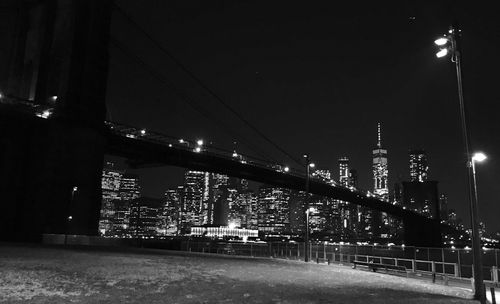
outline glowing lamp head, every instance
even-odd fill
[[[286,172],[290,172],[288,171],[290,170],[288,166],[286,166],[285,168],[284,166],[284,171]]]
[[[438,46],[443,46],[448,43],[449,39],[445,37],[441,37],[434,41],[434,43]]]
[[[182,143],[180,144],[184,143],[184,140],[183,139],[179,139],[179,143]]]
[[[436,57],[440,58],[446,56],[448,53],[448,49],[446,48],[442,48],[437,54],[436,52]]]
[[[56,95],[50,97],[50,98],[53,102],[57,101],[58,97],[59,96],[54,96]]]
[[[200,140],[197,140],[197,145],[202,146],[204,143],[202,139],[198,139]]]
[[[309,166],[310,168],[314,168],[315,166],[315,164],[314,163],[310,163]]]
[[[236,223],[232,222],[230,222],[228,226],[229,229],[235,229],[236,227]]]
[[[141,135],[145,135],[146,134],[146,130],[144,129],[143,129],[140,131]]]
[[[197,153],[201,152],[201,148],[200,147],[196,147],[195,149],[195,153],[196,151]]]
[[[480,152],[476,153],[475,152],[473,156],[472,157],[472,161],[479,162],[481,162],[487,159],[487,157],[484,153]]]

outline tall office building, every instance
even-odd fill
[[[258,201],[258,229],[266,235],[279,235],[286,234],[289,230],[290,225],[289,215],[289,211],[290,189],[280,188],[264,185],[259,188]]]
[[[439,210],[440,206],[440,201],[438,193],[438,181],[428,181],[422,182],[414,181],[412,182],[402,182],[403,194],[403,203],[406,208],[422,214],[435,219],[440,219],[440,214]]]
[[[240,228],[253,229],[258,229],[258,197],[252,190],[247,190],[241,193],[238,193],[236,200],[236,204],[235,205],[239,208],[240,212],[239,216],[241,225]]]
[[[337,206],[333,205],[333,208],[337,207],[340,210],[331,210],[332,214],[331,220],[336,230],[340,228],[340,240],[350,240],[354,237],[356,229],[358,216],[357,215],[357,210],[356,205],[343,201],[337,201]],[[345,157],[338,158],[339,178],[339,182],[341,186],[348,187],[355,187],[351,178],[357,178],[355,169],[352,173],[355,175],[352,175],[349,166],[349,158]],[[339,219],[332,217],[338,214],[340,217]]]
[[[159,199],[143,197],[135,198],[131,203],[130,211],[129,228],[130,234],[134,237],[144,237],[165,235],[165,230],[162,224],[164,222],[163,215],[163,204]]]
[[[216,213],[215,215],[216,204],[221,202],[220,198],[224,191],[230,183],[230,178],[226,175],[214,173],[209,173],[209,196],[207,205],[208,209],[208,220],[203,224],[215,224],[216,220],[215,221]]]
[[[378,125],[377,132],[378,136],[377,145],[373,150],[372,154],[373,160],[373,167],[374,189],[374,194],[378,196],[382,199],[387,201],[389,196],[388,183],[388,165],[387,150],[382,146],[381,135],[381,126],[379,122]]]
[[[121,179],[120,188],[120,196],[122,201],[130,202],[131,201],[136,198],[140,197],[140,190],[139,179],[138,175],[134,174],[124,174]]]
[[[440,194],[439,199],[440,218],[443,221],[448,221],[448,198],[446,194]]]
[[[176,188],[167,190],[165,193],[164,198],[163,214],[165,219],[165,230],[167,235],[179,235],[180,223],[179,225],[184,190],[184,186],[179,186]]]
[[[289,211],[290,231],[292,235],[299,236],[303,236],[305,229],[305,221],[306,199],[306,192],[302,191],[298,191],[292,190],[290,194],[289,205]]]
[[[191,226],[198,226],[208,224],[209,218],[209,173],[198,171],[186,171],[184,179],[184,191],[182,199],[182,204],[180,214],[180,229],[182,234],[186,234]]]
[[[410,177],[410,181],[415,182],[415,181],[419,182],[423,182],[427,180],[428,170],[427,156],[424,150],[410,150],[409,153]]]
[[[116,210],[116,206],[120,204],[120,188],[123,172],[116,169],[114,163],[108,162],[104,165],[101,182],[102,198],[99,226],[99,230],[100,234],[109,236],[114,235],[118,224],[115,216]]]
[[[342,186],[349,186],[349,159],[346,157],[342,157],[338,159],[339,171],[339,181]]]

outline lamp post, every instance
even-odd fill
[[[473,263],[474,279],[474,298],[482,303],[486,303],[485,287],[483,282],[482,263],[479,232],[479,226],[477,202],[477,196],[475,182],[475,172],[474,159],[471,154],[470,135],[467,125],[468,124],[463,93],[463,77],[461,63],[461,57],[462,53],[461,46],[461,30],[456,26],[451,26],[447,35],[435,40],[435,44],[439,46],[441,50],[435,55],[439,58],[443,57],[450,53],[451,61],[455,63],[457,79],[460,114],[464,149],[466,160],[468,191],[468,196],[470,208],[472,235]]]
[[[305,250],[304,261],[307,262],[309,261],[309,214],[310,210],[309,205],[309,195],[310,173],[310,168],[314,168],[315,164],[311,162],[309,157],[307,153],[302,156],[305,158],[306,172],[305,199],[306,213],[305,246]]]
[[[68,208],[68,215],[66,225],[66,231],[64,241],[64,245],[68,244],[67,243],[67,236],[69,231],[70,225],[72,218],[71,212],[74,198],[75,194],[78,190],[78,187],[73,185],[71,193],[71,197]]]

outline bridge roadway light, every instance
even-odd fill
[[[196,140],[198,141],[196,142],[198,146],[202,146],[204,143],[205,142],[201,139],[198,139],[200,140]]]
[[[287,166],[285,166],[284,169],[285,172],[289,172],[290,168]]]
[[[144,129],[143,129],[140,131],[141,135],[145,135],[146,134],[146,130]]]
[[[475,182],[475,160],[471,153],[470,136],[467,124],[468,122],[465,107],[463,89],[461,58],[462,53],[461,46],[461,30],[455,25],[450,28],[445,39],[440,38],[435,41],[435,44],[447,48],[442,48],[436,55],[439,57],[445,57],[449,52],[451,60],[455,65],[457,81],[460,114],[463,142],[466,159],[466,163],[468,187],[467,191],[470,208],[471,217],[472,239],[473,268],[474,282],[474,299],[479,300],[481,304],[486,303],[486,299],[485,286],[483,281],[482,254],[480,245],[478,207],[477,198],[477,190]]]

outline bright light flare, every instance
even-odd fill
[[[183,139],[179,139],[179,143],[182,143],[180,144],[184,143],[184,140]]]
[[[448,53],[448,49],[446,48],[442,48],[444,49],[440,49],[440,50],[437,54],[436,52],[436,57],[440,58],[446,56]]]
[[[449,39],[448,41],[448,38],[444,37],[442,37],[437,39],[433,42],[437,45],[440,46],[442,46],[448,43]]]
[[[313,163],[311,163],[310,162],[309,167],[314,168],[315,166],[315,164]]]
[[[197,145],[202,146],[204,143],[205,142],[201,139],[200,139],[198,140],[197,141]]]
[[[46,119],[47,119],[52,115],[52,111],[50,110],[44,110],[43,112],[39,113],[36,114],[36,116]]]
[[[290,169],[287,165],[285,168],[284,166],[284,171],[287,172],[289,172]]]
[[[311,207],[307,209],[306,212],[307,213],[313,213],[317,212],[317,209],[313,207]]]
[[[477,152],[476,154],[475,152],[472,158],[472,161],[478,162],[482,162],[487,159],[487,157],[484,153],[480,152]]]
[[[196,151],[197,153],[201,152],[201,148],[200,147],[196,147],[195,149],[195,153]]]
[[[231,229],[235,229],[236,227],[236,223],[232,222],[231,221],[228,225],[228,228]]]
[[[146,134],[146,130],[144,129],[143,129],[140,131],[141,135],[145,135]]]

